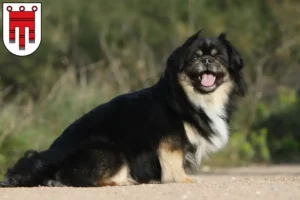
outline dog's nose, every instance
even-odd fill
[[[207,58],[203,58],[205,59],[202,59],[202,63],[206,64],[207,65],[211,64],[211,59]]]

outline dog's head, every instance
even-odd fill
[[[230,42],[226,38],[224,33],[220,34],[218,37],[214,38],[202,37],[201,30],[186,40],[183,45],[182,45],[175,50],[168,59],[167,64],[167,71],[171,76],[179,79],[183,83],[192,86],[196,92],[204,94],[211,93],[217,90],[224,85],[231,85],[231,88],[241,94],[245,93],[241,81],[241,74],[240,72],[244,65],[243,60],[240,54]]]

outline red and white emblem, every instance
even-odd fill
[[[19,56],[26,56],[31,54],[36,51],[40,44],[41,40],[41,3],[3,3],[2,9],[3,17],[3,41],[6,48],[12,53]]]

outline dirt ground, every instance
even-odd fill
[[[114,187],[92,188],[47,188],[43,187],[33,188],[8,188],[0,189],[0,200],[68,200],[79,200],[83,199],[92,200],[99,200],[103,199],[108,200],[151,200],[158,199],[169,200],[202,199],[226,199],[230,200],[241,199],[245,200],[260,199],[270,199],[275,200],[280,199],[284,200],[295,199],[300,200],[300,165],[298,166],[283,166],[261,167],[251,167],[211,170],[208,172],[203,173],[196,177],[198,183],[186,184],[160,184]]]

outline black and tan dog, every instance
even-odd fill
[[[15,187],[22,186],[29,187],[41,185],[48,186],[80,186],[87,187],[91,186],[124,185],[143,183],[158,181],[163,183],[172,182],[192,182],[191,178],[186,174],[186,168],[192,164],[199,165],[203,156],[220,149],[228,142],[229,134],[228,126],[232,109],[234,94],[244,94],[244,89],[242,75],[243,61],[240,55],[223,34],[215,38],[202,37],[199,31],[173,52],[168,59],[166,69],[157,84],[151,87],[119,96],[104,104],[100,105],[71,124],[53,143],[48,150],[41,152],[28,152],[11,168],[7,172],[1,185],[3,187]]]

